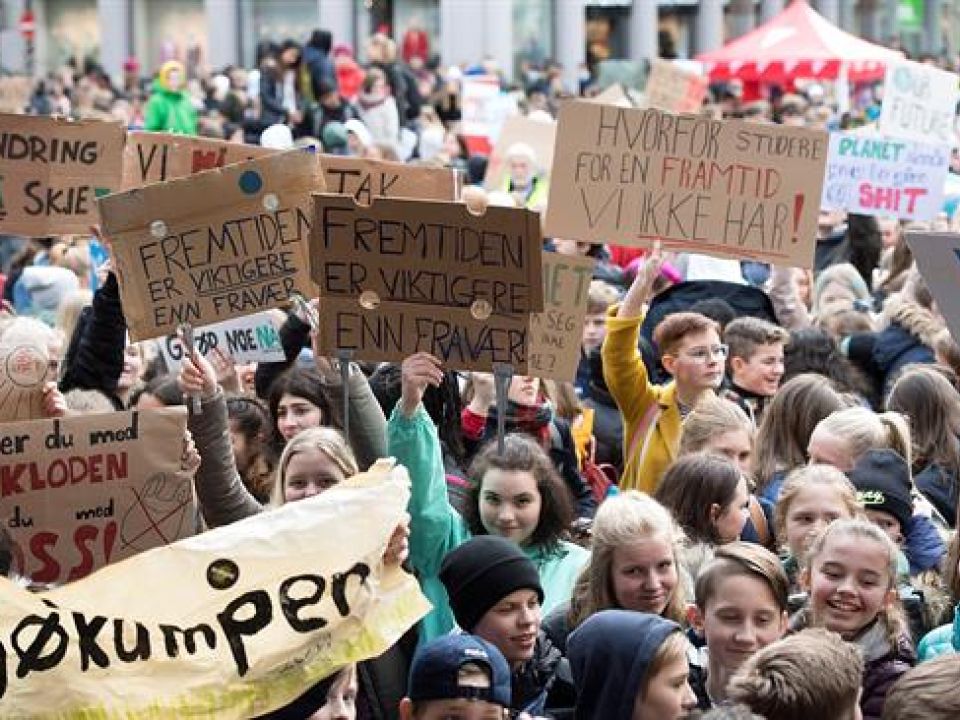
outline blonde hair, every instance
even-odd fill
[[[909,426],[905,417],[897,412],[876,413],[861,406],[857,406],[836,411],[818,423],[814,431],[821,430],[845,442],[851,458],[854,462],[870,449],[893,449],[907,461],[909,467],[912,463],[912,450]]]
[[[814,485],[830,487],[837,492],[851,519],[862,517],[862,509],[857,500],[856,489],[845,474],[833,466],[822,464],[813,464],[795,469],[787,477],[781,489],[775,509],[774,525],[776,529],[778,542],[782,544],[786,542],[786,522],[790,505],[803,490]]]
[[[811,628],[772,643],[752,656],[730,682],[728,693],[732,700],[743,703],[762,716],[782,720],[806,720],[812,718],[835,720],[847,720],[852,717],[862,680],[864,660],[856,645],[844,641],[838,634],[819,628]]]
[[[852,537],[862,541],[872,541],[882,546],[887,556],[887,573],[888,577],[887,590],[893,590],[896,585],[899,550],[886,533],[876,525],[863,518],[836,520],[826,527],[813,541],[805,559],[804,570],[808,578],[812,575],[814,561],[824,550],[828,541],[833,538],[841,536]],[[906,625],[899,599],[895,594],[892,602],[878,611],[877,618],[883,625],[890,643],[896,647],[900,637],[906,632]],[[811,618],[816,623],[817,619],[811,605]]]
[[[595,279],[590,282],[588,290],[587,310],[587,314],[594,315],[606,312],[607,309],[619,299],[620,295],[617,289],[605,281]]]
[[[337,430],[327,427],[317,427],[303,430],[287,443],[279,460],[271,493],[271,504],[276,507],[285,504],[284,493],[287,467],[293,456],[310,449],[317,449],[332,460],[347,478],[358,474],[358,466],[354,454],[343,435]]]
[[[821,302],[821,297],[827,286],[834,283],[842,286],[848,290],[859,300],[871,300],[870,291],[864,279],[853,265],[849,263],[841,263],[827,267],[816,278],[812,292],[812,314],[818,316],[825,309]]]
[[[609,498],[601,504],[596,514],[592,528],[593,538],[590,560],[579,577],[573,592],[568,620],[571,630],[577,627],[590,616],[603,610],[618,607],[615,597],[612,574],[613,555],[615,550],[638,540],[656,537],[662,538],[671,546],[674,565],[678,574],[678,581],[663,613],[664,617],[679,622],[684,621],[686,605],[681,577],[682,569],[681,554],[684,541],[683,533],[667,509],[646,493],[630,490]]]
[[[698,403],[682,422],[679,456],[702,451],[708,448],[709,441],[720,434],[741,430],[747,432],[753,444],[755,429],[751,420],[736,403],[714,396],[705,399]]]
[[[55,327],[62,332],[65,340],[68,345],[71,340],[83,309],[92,304],[93,294],[89,289],[78,289],[67,294],[62,301],[57,311]]]

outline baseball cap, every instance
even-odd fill
[[[464,634],[451,634],[436,639],[418,648],[413,659],[410,673],[408,698],[414,702],[463,698],[489,702],[509,709],[511,702],[511,673],[505,658],[496,647],[476,636]],[[489,671],[490,687],[477,687],[459,684],[460,669],[466,664],[475,664]]]

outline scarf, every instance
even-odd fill
[[[505,417],[505,429],[507,433],[516,432],[532,436],[540,441],[541,445],[548,448],[550,431],[549,426],[553,419],[553,409],[550,403],[546,402],[536,405],[522,405],[508,400]],[[497,407],[492,406],[488,415],[487,428],[491,436],[495,436],[498,414]]]

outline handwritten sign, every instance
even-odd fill
[[[472,215],[463,204],[410,200],[377,199],[368,207],[357,206],[350,198],[319,193],[314,196],[314,227],[310,237],[312,278],[319,284],[323,318],[320,346],[326,350],[352,349],[361,360],[397,360],[419,350],[431,351],[453,368],[489,370],[494,362],[512,363],[516,368],[526,367],[529,314],[544,310],[540,258],[542,243],[538,214],[523,209],[491,207],[481,216]]]
[[[667,249],[808,267],[812,265],[819,205],[828,146],[827,133],[737,121],[719,122],[702,116],[669,114],[655,109],[629,109],[585,102],[566,102],[561,108],[544,234],[590,242],[649,247],[659,238]]]
[[[141,187],[147,184],[185,177],[204,171],[273,154],[275,150],[258,146],[213,139],[162,133],[136,131],[128,133],[123,156],[123,190]]]
[[[655,59],[645,90],[649,106],[676,113],[686,113],[697,112],[701,107],[709,86],[709,79],[705,76],[687,70],[669,61]]]
[[[509,171],[506,162],[506,154],[512,145],[519,142],[525,143],[533,149],[537,159],[537,168],[545,177],[549,177],[549,172],[552,164],[556,133],[556,123],[540,121],[526,117],[516,116],[506,119],[489,160],[484,183],[487,190],[504,190]]]
[[[392,533],[404,516],[410,488],[405,470],[381,462],[367,474],[353,478],[319,495],[131,558],[94,575],[51,591],[34,594],[0,577],[0,669],[0,717],[46,717],[157,720],[181,717],[238,720],[262,715],[282,707],[343,666],[382,654],[430,608],[415,578],[396,566],[385,566],[380,559]],[[349,543],[343,540],[349,522]]]
[[[47,348],[41,344],[21,337],[12,342],[6,336],[0,342],[0,423],[43,417],[43,387],[46,381],[49,367],[49,354]]]
[[[137,341],[172,334],[180,322],[200,326],[260,312],[286,302],[293,291],[314,296],[307,271],[307,237],[310,226],[310,193],[326,187],[315,155],[302,151],[291,151],[117,194],[100,201],[104,232],[112,241],[125,315],[132,339]]]
[[[408,165],[400,163],[322,154],[320,160],[328,192],[350,196],[359,204],[368,204],[376,197],[414,198],[453,201],[459,198],[462,180],[459,172],[451,169]]]
[[[285,362],[286,359],[274,318],[270,312],[264,312],[194,329],[195,350],[205,357],[215,351],[220,351],[237,363],[272,362]],[[178,370],[183,361],[184,351],[183,345],[177,335],[168,335],[159,345],[160,351],[164,358],[168,371],[172,372]]]
[[[907,233],[906,240],[913,254],[917,267],[936,301],[937,305],[947,324],[954,339],[960,338],[960,295],[956,292],[960,284],[960,234],[952,233]]]
[[[957,104],[960,99],[960,87],[957,74],[916,62],[901,61],[887,65],[884,87],[884,96],[878,124],[879,131],[885,135],[911,139],[928,143],[941,143],[953,148],[956,143],[954,124]]]
[[[33,236],[88,233],[90,226],[99,222],[96,199],[121,188],[121,161],[125,138],[124,128],[120,123],[93,121],[74,121],[42,117],[2,114],[0,118],[0,233]]]
[[[186,408],[180,407],[159,410],[97,414],[19,423],[0,438],[0,522],[11,534],[18,548],[14,554],[14,571],[39,583],[65,583],[82,577],[107,564],[196,533],[196,510],[191,477],[180,473],[180,450],[186,427]]]
[[[553,252],[543,252],[542,259],[545,312],[530,315],[530,330],[529,373],[538,377],[566,382],[574,382],[579,361],[589,288],[595,263],[592,258],[561,255]]]
[[[934,219],[941,210],[950,157],[950,146],[920,143],[908,140],[866,136],[854,133],[835,133],[830,136],[829,154],[821,204],[824,208],[835,208],[859,214],[922,220]]]

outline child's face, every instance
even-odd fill
[[[645,696],[638,692],[635,702],[632,720],[678,720],[688,717],[689,713],[697,706],[697,699],[688,682],[689,668],[686,657],[677,657],[666,664],[647,684]]]
[[[865,513],[869,521],[881,528],[893,542],[901,547],[904,541],[904,537],[899,520],[889,513],[884,511],[867,508]]]
[[[741,477],[732,501],[724,507],[714,506],[715,513],[713,521],[720,543],[729,543],[738,539],[749,514],[749,494],[745,478]]]
[[[803,576],[810,593],[810,608],[816,622],[848,639],[852,638],[876,619],[877,615],[894,601],[895,595],[889,570],[890,559],[886,548],[877,541],[846,535],[836,535],[827,539],[822,551],[813,559],[812,566]]]
[[[605,336],[605,313],[598,313],[585,315],[584,327],[582,337],[582,348],[585,353],[600,348]]]
[[[673,548],[668,538],[656,536],[649,536],[615,548],[612,555],[611,574],[615,600],[621,609],[661,615],[670,602],[678,582],[678,573],[674,558]]]
[[[849,518],[850,514],[838,490],[828,485],[812,484],[799,491],[790,504],[786,514],[785,533],[791,555],[796,558],[803,558],[815,537],[834,520],[841,518]]]
[[[718,388],[723,381],[725,365],[725,350],[721,349],[720,338],[715,330],[711,329],[703,332],[689,334],[683,337],[674,353],[663,356],[664,367],[674,378],[679,386],[688,391],[699,392]]]
[[[533,590],[521,589],[507,596],[485,613],[477,625],[473,628],[472,633],[496,646],[512,666],[530,660],[533,656],[541,621],[541,610],[538,594]]]
[[[749,358],[732,357],[730,362],[733,382],[740,387],[761,396],[769,397],[774,395],[779,387],[781,379],[785,371],[784,362],[784,351],[782,342],[756,346]]]
[[[745,429],[736,429],[713,435],[707,442],[703,449],[706,451],[724,456],[734,462],[743,474],[748,474],[751,470],[751,462],[753,447],[750,433]]]
[[[700,625],[709,649],[710,665],[731,673],[740,668],[754,653],[781,638],[787,629],[787,613],[779,607],[769,586],[758,578],[742,575],[733,575],[721,581],[704,609],[695,610],[695,625]]]

